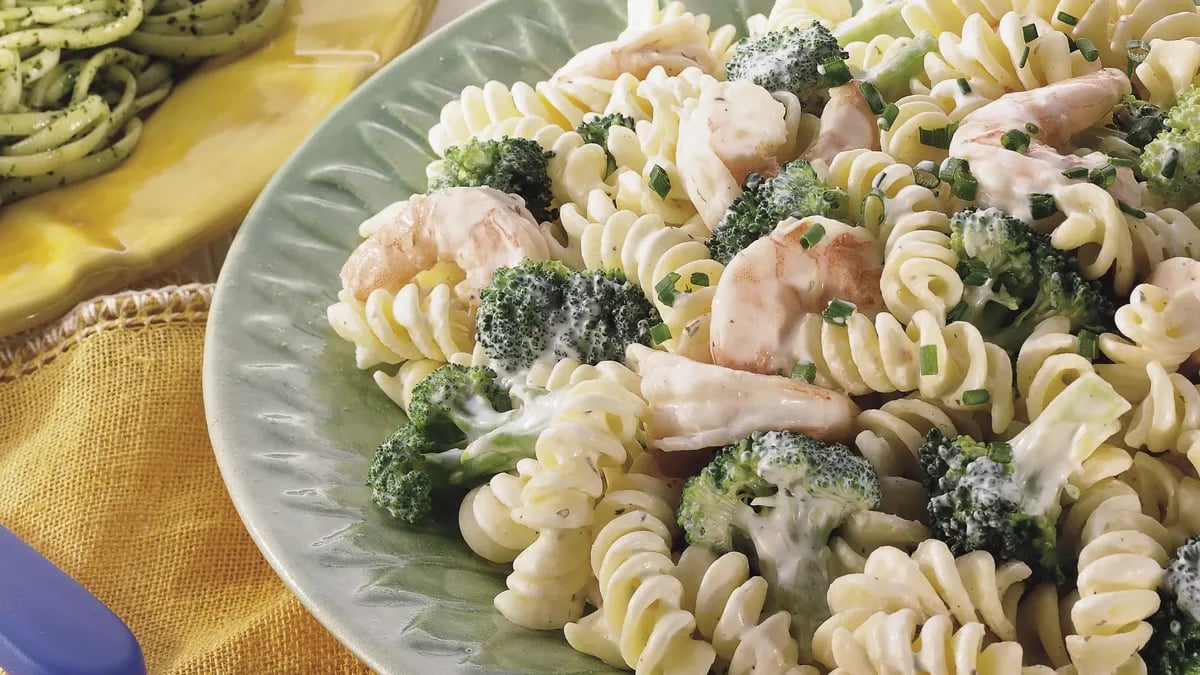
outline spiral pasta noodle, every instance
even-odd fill
[[[684,584],[685,608],[694,613],[699,634],[713,645],[719,663],[732,675],[806,675],[811,670],[798,665],[799,649],[789,632],[791,617],[785,610],[764,616],[768,583],[760,576],[751,576],[748,558],[741,553],[731,552],[719,557],[706,548],[693,546],[684,550],[680,557],[676,574]]]
[[[371,292],[365,303],[358,301],[347,289],[339,292],[339,301],[328,308],[328,318],[337,335],[356,346],[356,362],[359,368],[365,369],[381,363],[393,364],[416,359],[428,359],[445,362],[455,353],[472,350],[474,343],[474,319],[468,306],[456,298],[448,284],[438,284],[427,290],[414,282],[404,286],[394,295],[385,289],[377,289]]]
[[[959,625],[982,623],[995,636],[1004,641],[1016,640],[1015,615],[1018,601],[1023,591],[1023,583],[1032,572],[1025,563],[1011,562],[998,565],[989,553],[977,551],[956,558],[943,541],[929,539],[921,543],[911,557],[895,547],[880,548],[869,556],[863,573],[842,576],[831,583],[828,593],[829,608],[834,613],[856,610],[895,612],[904,609],[913,610],[922,623],[937,615],[951,615]]]
[[[914,34],[926,30],[938,38],[944,33],[959,35],[963,31],[963,27],[971,16],[978,15],[989,24],[996,24],[1003,15],[1012,9],[1012,0],[911,0],[902,7],[902,15],[906,23]]]
[[[1157,41],[1153,43],[1144,61],[1136,67],[1135,73],[1142,89],[1146,92],[1146,100],[1163,109],[1170,109],[1186,91],[1195,84],[1200,73],[1200,44],[1191,39]]]
[[[670,1],[660,6],[660,0],[629,0],[627,7],[627,29],[621,36],[637,33],[673,21],[691,21],[699,24],[702,31],[708,35],[706,46],[711,54],[715,63],[723,66],[732,53],[737,41],[737,29],[731,25],[724,25],[712,30],[710,16],[703,14],[696,15],[687,11],[683,2]]]
[[[790,28],[806,28],[815,23],[835,24],[850,18],[854,12],[849,0],[835,0],[828,2],[817,0],[777,0],[768,15],[756,15],[749,18],[747,22],[751,35],[754,36]]]
[[[987,409],[991,416],[993,429],[999,433],[1013,420],[1012,366],[1004,350],[985,341],[977,329],[969,323],[957,322],[946,326],[933,314],[923,310],[916,313],[907,328],[889,313],[880,313],[874,321],[861,314],[852,314],[844,327],[830,324],[814,313],[800,320],[796,352],[799,360],[816,364],[818,384],[854,395],[919,391],[923,397],[934,399],[956,409]],[[988,391],[987,403],[969,407],[963,401],[965,391]],[[936,365],[922,372],[920,352],[933,353]]]
[[[951,220],[943,213],[936,211],[921,211],[901,215],[897,218],[884,264],[881,285],[882,296],[889,312],[902,322],[909,322],[916,313],[923,310],[942,318],[963,299],[964,285],[957,270],[958,256],[950,247]]]
[[[965,77],[970,83],[984,83],[1006,91],[1024,91],[1097,71],[1101,66],[1099,61],[1087,61],[1081,51],[1073,49],[1068,35],[1053,28],[1044,20],[1026,17],[1014,12],[1007,12],[994,29],[980,14],[968,17],[963,25],[961,37],[952,33],[942,35],[939,39],[939,53],[926,56],[926,70],[932,84]],[[1037,38],[1026,40],[1025,30],[1030,24],[1036,27]]]
[[[1144,448],[1157,453],[1171,451],[1179,453],[1195,464],[1200,457],[1200,451],[1195,434],[1200,428],[1200,387],[1178,373],[1171,373],[1159,363],[1152,362],[1146,365],[1146,372],[1149,383],[1149,394],[1135,408],[1126,428],[1125,443],[1134,448]]]
[[[1200,480],[1186,474],[1163,459],[1144,453],[1138,453],[1133,457],[1131,470],[1121,476],[1121,480],[1131,486],[1138,494],[1144,514],[1163,524],[1170,536],[1167,550],[1172,551],[1187,540],[1200,534]]]
[[[434,371],[443,366],[444,362],[431,359],[419,359],[403,362],[397,369],[396,374],[389,374],[382,370],[378,370],[373,373],[373,377],[378,387],[407,414],[412,400],[413,389]]]
[[[950,675],[960,673],[995,675],[1021,673],[1025,675],[1041,674],[1048,671],[1037,668],[1022,668],[1023,651],[1019,643],[1007,641],[988,644],[984,625],[972,622],[955,631],[951,619],[945,615],[938,615],[921,624],[913,610],[905,609],[894,613],[879,612],[872,614],[849,612],[833,617],[838,623],[822,641],[821,663],[838,675],[874,675],[895,672],[932,675]]]
[[[512,516],[513,510],[520,506],[520,495],[527,479],[514,473],[501,473],[493,477],[489,482],[470,491],[459,507],[458,521],[461,534],[471,550],[484,559],[498,563],[509,563],[534,542],[538,532],[516,522]]]
[[[568,642],[577,650],[596,656],[618,667],[636,668],[637,673],[659,673],[669,659],[673,672],[702,674],[707,672],[715,660],[715,650],[709,643],[692,638],[697,623],[694,615],[684,608],[684,586],[675,575],[675,565],[671,557],[672,529],[651,511],[636,509],[615,516],[598,531],[591,553],[602,600],[601,608],[581,621],[567,626],[565,631]]]
[[[1076,669],[1082,673],[1119,671],[1126,663],[1140,660],[1137,653],[1150,637],[1152,627],[1144,621],[1159,608],[1158,590],[1168,559],[1169,534],[1161,523],[1143,514],[1138,494],[1129,486],[1115,480],[1101,482],[1083,494],[1064,514],[1061,536],[1076,547],[1078,554],[1078,598],[1070,612],[1073,633],[1065,638],[1066,648]]]
[[[904,214],[926,211],[945,211],[945,197],[942,193],[917,184],[912,167],[901,163],[887,153],[862,149],[856,149],[838,153],[822,176],[827,184],[845,191],[848,196],[850,223],[865,227],[881,242],[888,242],[898,219]],[[885,254],[891,249],[885,246]]]
[[[1118,308],[1115,314],[1115,323],[1121,335],[1102,335],[1099,341],[1100,349],[1115,363],[1143,366],[1158,362],[1165,370],[1175,371],[1200,347],[1200,298],[1191,293],[1171,293],[1160,287],[1150,284],[1141,284],[1133,290],[1128,303]]]
[[[1200,257],[1200,229],[1186,213],[1173,209],[1145,212],[1145,218],[1124,214],[1113,197],[1100,187],[1089,183],[1078,183],[1059,188],[1054,193],[1056,202],[1065,219],[1051,234],[1052,244],[1061,250],[1076,251],[1085,276],[1094,279],[1111,273],[1115,290],[1119,293],[1128,293],[1137,279],[1144,279],[1155,265],[1171,257]]]

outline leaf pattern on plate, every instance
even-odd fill
[[[339,288],[338,270],[358,240],[357,226],[371,214],[424,188],[426,164],[433,158],[425,137],[444,105],[470,84],[542,80],[578,49],[613,37],[624,26],[625,0],[499,0],[429,39],[364,84],[298,151],[267,188],[246,221],[227,262],[210,320],[205,362],[206,409],[218,461],[240,514],[274,568],[322,622],[372,667],[386,673],[504,672],[509,673],[609,673],[612,668],[573,651],[557,632],[534,632],[512,626],[493,609],[492,599],[503,587],[506,569],[475,558],[458,536],[454,504],[440,522],[417,528],[402,527],[372,505],[362,479],[373,448],[401,418],[397,410],[355,366],[351,346],[335,338],[324,317]],[[715,24],[742,22],[747,14],[769,8],[770,0],[690,0],[689,9],[711,14]]]

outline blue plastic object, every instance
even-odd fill
[[[142,652],[133,634],[111,610],[68,575],[4,527],[0,526],[0,667],[12,675],[144,675],[145,669]]]

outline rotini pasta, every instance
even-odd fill
[[[888,547],[878,549],[869,556],[863,573],[842,576],[831,583],[828,593],[830,611],[834,613],[859,610],[893,612],[908,608],[916,613],[918,621],[924,622],[938,615],[950,615],[961,625],[981,622],[995,637],[1007,641],[1016,640],[1015,618],[1018,600],[1023,592],[1022,582],[1030,576],[1031,570],[1025,563],[1011,562],[998,566],[989,553],[978,551],[955,558],[944,542],[931,539],[921,543],[911,557],[899,549]]]
[[[849,218],[852,223],[867,228],[881,242],[890,242],[892,232],[899,217],[908,213],[945,210],[945,197],[940,190],[932,190],[917,184],[912,167],[899,163],[891,156],[883,152],[858,149],[840,153],[833,159],[823,177],[830,186],[844,190],[849,198]],[[885,244],[885,255],[891,248]]]
[[[1159,608],[1158,590],[1168,560],[1167,547],[1171,539],[1163,524],[1143,514],[1137,492],[1115,479],[1099,483],[1082,495],[1064,514],[1061,536],[1074,545],[1078,554],[1078,599],[1071,608],[1070,617],[1074,631],[1065,638],[1066,649],[1079,673],[1120,671],[1127,663],[1141,660],[1136,654],[1150,637],[1151,627],[1145,620]]]
[[[460,531],[468,546],[480,557],[496,563],[509,563],[534,542],[537,536],[537,532],[516,522],[512,517],[512,511],[520,506],[520,494],[526,483],[526,478],[513,473],[502,473],[496,475],[486,484],[471,490],[460,505],[458,519]]]
[[[893,672],[910,674],[945,675],[968,673],[983,675],[1021,674],[1030,675],[1045,672],[1036,668],[1022,668],[1023,650],[1018,642],[998,642],[987,645],[985,628],[979,623],[970,623],[955,631],[949,616],[937,614],[921,626],[913,610],[906,609],[890,614],[883,612],[867,615],[856,611],[834,616],[838,623],[823,640],[826,645],[820,661],[836,675],[874,675]]]
[[[1150,392],[1135,408],[1126,428],[1125,443],[1134,448],[1144,448],[1157,453],[1171,451],[1179,453],[1194,463],[1199,459],[1200,447],[1196,446],[1195,432],[1200,429],[1200,385],[1196,385],[1180,374],[1168,372],[1160,363],[1152,362],[1145,366]]]
[[[661,0],[629,0],[627,7],[627,29],[621,36],[635,34],[672,21],[692,21],[698,23],[708,36],[706,45],[715,63],[722,67],[732,52],[737,40],[737,29],[731,25],[725,25],[712,30],[710,17],[704,14],[695,15],[687,11],[683,2],[670,1],[660,7]]]
[[[950,128],[954,121],[950,113],[943,108],[939,100],[925,94],[913,94],[899,99],[894,103],[897,107],[895,119],[880,132],[880,145],[881,151],[890,155],[900,162],[911,166],[923,161],[943,162],[949,154],[946,149],[933,146],[923,141],[922,136],[927,133]]]
[[[817,384],[855,395],[877,392],[883,393],[919,391],[923,397],[935,399],[955,409],[990,411],[993,429],[998,432],[1007,427],[1014,414],[1011,362],[1003,349],[985,342],[975,326],[960,321],[947,326],[928,311],[918,311],[906,329],[892,314],[880,313],[874,321],[858,313],[851,315],[845,326],[831,324],[815,313],[800,320],[796,350],[799,361],[815,363]],[[987,404],[965,405],[964,393],[968,391],[987,391]],[[932,354],[937,366],[922,370],[921,351]]]
[[[806,28],[815,23],[835,24],[849,19],[854,12],[849,0],[835,0],[828,2],[817,0],[777,0],[768,15],[757,15],[749,18],[747,22],[751,35],[759,35],[788,28]]]
[[[1145,453],[1138,453],[1133,457],[1132,468],[1120,478],[1132,487],[1138,494],[1144,514],[1163,524],[1171,537],[1166,550],[1172,551],[1187,540],[1200,534],[1200,481],[1184,473],[1164,460]]]
[[[801,667],[798,663],[799,653],[797,644],[788,631],[792,617],[784,610],[766,616],[764,612],[767,594],[767,582],[760,576],[751,576],[748,558],[741,553],[733,552],[718,557],[706,548],[692,546],[681,554],[676,572],[684,587],[685,609],[694,613],[699,634],[713,645],[719,662],[730,675],[816,675],[815,669]]]
[[[888,311],[902,322],[908,323],[917,312],[923,310],[943,319],[963,298],[964,286],[957,269],[958,257],[950,247],[950,219],[943,213],[936,211],[921,211],[898,216],[892,232],[881,279],[881,289]]]
[[[989,24],[995,25],[1003,15],[1012,9],[1012,0],[911,0],[902,7],[902,15],[906,23],[914,34],[926,30],[938,38],[944,33],[959,35],[970,17],[977,15]]]
[[[407,414],[408,414],[414,388],[430,374],[445,364],[441,361],[429,359],[421,359],[403,362],[398,368],[395,374],[389,374],[382,370],[376,370],[373,374],[375,382],[383,392]]]
[[[1005,91],[1029,90],[1096,71],[1101,67],[1100,61],[1088,61],[1080,50],[1074,49],[1069,35],[1054,29],[1047,21],[1008,11],[996,24],[991,24],[980,14],[969,16],[963,25],[961,37],[952,33],[943,34],[939,39],[939,52],[926,57],[925,69],[932,84],[964,77],[969,83],[990,85]],[[1031,24],[1036,30],[1036,37],[1030,40],[1026,32]]]
[[[1200,73],[1200,42],[1188,39],[1179,40],[1161,40],[1153,43],[1144,61],[1136,67],[1135,72],[1142,90],[1146,92],[1146,100],[1163,109],[1168,109],[1176,103],[1179,97],[1195,84]]]
[[[411,282],[394,295],[382,288],[372,291],[365,303],[360,302],[346,289],[339,293],[339,302],[327,308],[329,322],[339,336],[355,345],[356,363],[360,369],[365,369],[383,363],[394,364],[409,360],[426,359],[445,362],[455,353],[469,351],[474,345],[474,319],[469,307],[455,297],[449,285],[437,284],[430,290]]]

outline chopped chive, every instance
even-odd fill
[[[971,86],[969,82],[966,78],[958,78],[957,83],[960,90],[963,94],[971,94],[972,90]]]
[[[650,335],[655,344],[662,344],[671,339],[672,336],[670,328],[664,323],[660,323],[650,328]]]
[[[794,365],[792,372],[792,379],[802,379],[811,385],[815,381],[817,373],[817,369],[814,363],[808,362],[801,362]]]
[[[676,295],[676,285],[681,277],[678,273],[672,272],[655,284],[655,290],[658,298],[662,303],[668,307],[672,307],[674,303]]]
[[[1142,40],[1129,40],[1126,45],[1127,69],[1127,75],[1132,77],[1134,69],[1146,60],[1151,46],[1146,42]]]
[[[1089,174],[1089,181],[1094,184],[1105,189],[1107,189],[1115,183],[1117,177],[1116,168],[1110,165],[1107,165],[1093,169]]]
[[[942,162],[939,175],[943,182],[952,183],[955,178],[964,173],[969,173],[969,164],[963,159],[954,157],[950,157]]]
[[[1025,133],[1015,128],[1004,133],[1001,138],[1001,143],[1004,148],[1008,150],[1022,153],[1029,149],[1030,141],[1030,137]]]
[[[1025,68],[1029,58],[1031,51],[1029,46],[1025,46],[1022,53],[1018,66],[1019,70]]]
[[[1081,330],[1078,336],[1078,354],[1086,358],[1090,361],[1094,361],[1098,356],[1098,336],[1093,332],[1086,330]]]
[[[1057,206],[1053,194],[1035,193],[1029,196],[1031,215],[1034,220],[1040,220],[1048,217],[1057,212]]]
[[[937,165],[933,162],[929,160],[925,160],[918,163],[913,169],[914,181],[921,186],[931,190],[937,188],[940,182]]]
[[[922,345],[919,351],[920,373],[923,376],[928,376],[937,375],[939,370],[938,359],[938,349],[936,345]]]
[[[1171,179],[1175,177],[1177,171],[1180,154],[1178,149],[1172,148],[1167,152],[1165,161],[1161,173],[1164,178]]]
[[[876,187],[871,189],[860,204],[859,219],[860,224],[868,224],[868,216],[871,212],[872,202],[878,202],[878,206],[879,216],[876,222],[870,224],[876,227],[882,224],[886,216],[886,196],[881,188]]]
[[[826,233],[825,227],[819,223],[815,223],[808,228],[801,237],[800,242],[803,249],[809,249],[819,243]]]
[[[993,441],[988,444],[988,456],[991,460],[1002,464],[1006,464],[1012,461],[1013,457],[1013,453],[1011,445],[1005,442],[999,441]]]
[[[978,389],[976,390],[970,390],[963,393],[962,400],[963,404],[970,406],[982,405],[987,404],[990,400],[990,393],[985,389]]]
[[[870,82],[864,81],[860,83],[860,89],[863,94],[866,101],[873,114],[878,115],[882,115],[886,106],[886,102],[879,90]]]
[[[1076,26],[1078,23],[1078,19],[1072,15],[1062,11],[1057,13],[1057,19],[1063,23],[1070,26]]]
[[[961,177],[953,186],[952,190],[955,196],[960,199],[966,201],[971,201],[975,200],[978,192],[978,182],[972,175],[968,174]]]
[[[884,131],[889,131],[900,113],[899,107],[896,104],[892,103],[886,106],[878,122],[879,128]]]
[[[927,129],[923,127],[919,129],[919,135],[920,143],[925,146],[943,149],[948,149],[950,145],[951,135],[950,131],[948,127],[944,127],[932,129]]]
[[[1109,158],[1109,164],[1115,167],[1124,168],[1133,168],[1136,164],[1134,160],[1127,158],[1117,157]]]
[[[1025,124],[1025,130],[1030,134],[1036,134],[1040,132],[1039,128],[1035,123],[1030,122]]]
[[[990,278],[990,274],[987,265],[983,261],[974,259],[969,259],[958,262],[957,271],[965,286],[980,287],[987,283]]]
[[[1024,42],[1026,43],[1030,43],[1038,38],[1038,32],[1037,27],[1034,23],[1024,25],[1022,29]]]
[[[1147,215],[1146,212],[1121,200],[1118,200],[1118,208],[1124,213],[1137,219],[1145,219]]]
[[[666,172],[661,166],[656,165],[650,170],[649,181],[649,187],[664,200],[670,192],[672,186],[670,178]]]
[[[834,299],[829,302],[827,307],[822,314],[825,321],[833,325],[842,326],[846,326],[849,318],[856,310],[856,305],[838,299]]]
[[[947,324],[955,323],[964,317],[968,309],[968,304],[964,301],[959,301],[949,312],[946,317]]]
[[[710,286],[710,278],[707,273],[699,272],[693,272],[690,277],[690,285],[697,287],[706,287]]]
[[[853,78],[845,60],[835,57],[825,61],[818,65],[818,72],[824,76],[827,84],[831,87],[840,86],[849,82]]]
[[[1076,167],[1062,171],[1062,175],[1067,178],[1073,180],[1087,177],[1089,172],[1086,167]]]
[[[1080,37],[1076,42],[1078,49],[1081,53],[1084,59],[1089,62],[1094,62],[1098,59],[1100,55],[1098,50],[1090,39]]]

